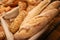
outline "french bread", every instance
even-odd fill
[[[9,28],[12,33],[14,33],[18,30],[20,25],[26,16],[27,14],[28,13],[24,10],[19,13],[19,14],[11,24]]]
[[[15,39],[24,39],[28,38],[32,36],[38,32],[46,26],[58,13],[58,10],[57,9],[54,9],[50,10],[46,11],[48,12],[42,13],[41,14],[36,16],[32,18],[27,22],[25,24],[21,25],[19,31],[14,34]],[[51,13],[50,14],[50,12],[51,12]],[[37,29],[37,30],[36,31],[36,29]]]
[[[11,32],[14,33],[18,30],[20,25],[26,16],[27,15],[27,11],[23,10],[26,8],[26,3],[22,2],[24,3],[20,2],[19,3],[19,13],[17,17],[15,19],[11,24],[10,27],[9,27]]]

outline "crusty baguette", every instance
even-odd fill
[[[53,2],[46,7],[42,12],[43,13],[48,10],[54,9],[55,8],[59,8],[60,4],[60,1],[55,1]]]
[[[45,28],[43,27],[47,25],[47,23],[49,23],[52,19],[53,18],[58,14],[58,10],[57,9],[53,9],[51,10],[50,10],[44,13],[39,14],[41,15],[36,16],[31,19],[26,23],[20,26],[20,28],[18,32],[16,32],[14,36],[15,36],[15,39],[23,39],[28,38],[32,36],[38,32],[43,28]],[[51,13],[50,14],[50,12],[51,12]],[[36,29],[37,29],[37,30],[36,31]]]
[[[9,27],[11,32],[14,33],[17,31],[20,25],[27,14],[27,12],[23,10],[23,11],[20,12],[20,13],[11,24],[10,27]]]
[[[41,13],[41,11],[51,2],[49,1],[41,1],[41,3],[40,3],[34,8],[30,11],[29,10],[28,14],[23,22],[25,23],[27,21],[31,19],[29,18],[32,18],[37,15]]]
[[[17,17],[15,19],[11,24],[10,27],[9,27],[11,32],[14,33],[18,30],[19,26],[20,25],[27,14],[27,11],[23,10],[26,8],[26,3],[24,2],[19,2],[19,13]]]

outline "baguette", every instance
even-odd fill
[[[46,7],[42,12],[43,13],[46,11],[57,8],[59,8],[60,4],[60,1],[55,1],[53,2]]]
[[[19,30],[19,31],[14,34],[15,39],[24,39],[28,38],[32,36],[44,28],[45,25],[46,27],[47,23],[48,23],[58,14],[58,10],[57,9],[54,9],[50,10],[44,13],[42,13],[39,15],[32,18],[26,23],[22,25],[22,23]],[[51,12],[51,13],[50,14],[50,12]],[[26,19],[26,21],[27,21],[27,20]],[[37,29],[37,30],[36,31],[36,29]]]
[[[19,13],[17,17],[15,19],[11,24],[10,27],[9,27],[11,32],[14,33],[18,30],[19,26],[20,25],[27,14],[27,11],[23,10],[26,8],[26,3],[22,2],[24,3],[20,2],[19,3]]]
[[[24,22],[24,23],[32,18],[37,15],[41,13],[41,11],[51,2],[49,1],[43,1],[40,3],[34,8],[29,12],[28,13],[28,14],[23,22]],[[33,12],[34,12],[34,13],[33,14]]]
[[[20,25],[24,19],[27,14],[27,12],[23,10],[23,11],[20,12],[20,13],[11,24],[10,27],[9,27],[11,32],[14,33],[18,30]]]

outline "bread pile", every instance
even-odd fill
[[[60,11],[60,1],[58,0],[4,0],[0,1],[0,11],[1,9],[0,14],[0,40],[34,40],[38,37],[43,34],[43,32],[47,30],[50,26],[50,25],[55,23],[60,20],[60,14],[59,15]],[[59,16],[57,16],[58,14]]]

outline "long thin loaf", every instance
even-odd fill
[[[27,12],[23,10],[23,11],[20,12],[20,13],[15,19],[10,26],[11,27],[9,27],[11,32],[14,33],[18,30],[20,25],[27,14]]]
[[[17,32],[16,32],[14,36],[15,36],[15,39],[23,39],[28,38],[32,36],[38,32],[43,28],[45,28],[43,27],[47,25],[47,23],[48,23],[58,14],[58,10],[56,9],[51,9],[53,10],[49,10],[44,13],[40,13],[42,14],[36,16],[32,18],[26,23],[20,26],[20,30]],[[51,13],[50,14],[50,12],[51,12]],[[36,29],[37,29],[37,30],[36,31]]]
[[[21,24],[23,20],[26,16],[27,15],[27,11],[23,10],[26,8],[26,3],[22,2],[24,3],[20,2],[19,3],[19,13],[17,17],[15,19],[11,24],[10,27],[9,27],[11,32],[14,33],[19,29],[19,25]]]

